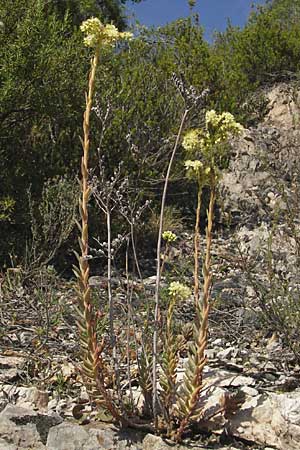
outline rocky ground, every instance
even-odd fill
[[[209,401],[205,407],[210,418],[205,424],[206,432],[189,437],[180,448],[233,449],[265,449],[298,450],[300,446],[300,376],[299,353],[297,347],[300,311],[298,304],[299,274],[298,229],[299,225],[297,172],[299,132],[298,92],[293,85],[280,84],[267,91],[269,99],[269,112],[262,124],[245,131],[244,135],[232,143],[233,157],[223,178],[221,192],[223,200],[219,226],[215,233],[213,252],[214,285],[211,293],[214,305],[210,323],[210,339],[207,354],[209,361],[204,373]],[[78,345],[74,309],[76,295],[72,283],[48,284],[42,278],[29,293],[18,281],[18,271],[12,270],[1,291],[0,302],[0,450],[113,450],[162,450],[170,448],[171,444],[156,436],[131,430],[119,431],[109,424],[103,423],[91,408],[77,368],[78,360]],[[185,267],[181,277],[188,283],[192,282],[192,269],[184,263],[192,253],[193,242],[191,235],[183,233],[174,248],[172,262],[179,268]],[[227,392],[241,400],[241,408],[230,417],[213,414]],[[177,307],[176,317],[179,328],[186,326],[193,318],[193,300]],[[105,277],[93,277],[90,281],[95,294],[105,294]],[[144,282],[148,293],[152,294],[155,281],[150,263]],[[181,380],[186,356],[183,350],[177,379]],[[122,294],[118,294],[120,312],[122,312]]]

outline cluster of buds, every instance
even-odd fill
[[[171,282],[169,287],[168,290],[169,296],[174,299],[176,299],[180,301],[183,301],[187,299],[191,296],[191,291],[189,287],[179,282],[175,281],[176,282]]]
[[[208,178],[211,173],[211,167],[207,166],[205,167],[203,163],[199,160],[186,160],[184,164],[187,171],[187,176],[192,179],[197,178],[199,182],[203,185],[205,184],[208,179]]]
[[[163,231],[162,237],[166,242],[170,243],[174,242],[177,238],[176,234],[175,234],[171,231],[165,231],[164,233]]]

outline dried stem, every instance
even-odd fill
[[[175,336],[173,330],[173,318],[174,310],[176,302],[176,296],[170,300],[167,314],[165,346],[165,350],[162,361],[162,368],[164,373],[164,377],[159,381],[164,391],[164,401],[165,413],[167,425],[167,432],[170,436],[172,426],[170,418],[171,412],[171,408],[176,392],[176,372],[178,361],[178,355],[177,344]]]
[[[155,428],[157,428],[157,405],[158,401],[157,390],[157,352],[158,340],[159,318],[159,295],[161,271],[160,262],[161,246],[161,242],[163,229],[163,225],[164,213],[167,191],[168,183],[173,162],[179,143],[185,121],[187,117],[189,110],[185,108],[181,121],[179,129],[170,159],[165,180],[164,188],[162,198],[160,214],[159,230],[158,234],[157,247],[157,260],[156,275],[155,298],[154,328],[153,339],[153,388],[152,405]]]
[[[139,261],[137,256],[134,231],[134,225],[133,220],[131,217],[130,226],[130,232],[131,242],[134,259],[134,263],[138,273],[139,278],[143,288],[144,290],[144,283],[142,274],[140,268]]]
[[[127,311],[127,316],[126,345],[127,369],[127,377],[129,392],[130,402],[133,409],[134,405],[134,401],[132,388],[131,365],[130,344],[130,340],[131,332],[130,334],[131,324],[131,315],[132,299],[132,295],[133,287],[129,285],[129,238],[127,238],[126,252],[125,259],[126,281],[126,289]]]

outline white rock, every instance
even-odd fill
[[[14,399],[13,403],[19,407],[28,408],[36,408],[40,410],[44,410],[48,406],[49,397],[48,392],[39,390],[35,387],[23,387],[13,386],[8,384],[2,385],[2,392],[4,392],[7,398],[12,399],[10,400]]]
[[[30,449],[39,450],[46,450],[46,448],[43,444],[36,425],[33,421],[38,417],[35,412],[22,408],[11,405],[7,405],[0,415],[0,443],[4,442],[6,446],[1,447],[6,450],[26,450]]]
[[[271,446],[280,450],[299,450],[300,446],[300,392],[296,391],[288,394],[277,394],[271,393],[264,396],[260,395],[251,399],[244,404],[241,409],[230,421],[228,431],[235,436],[265,445]]]
[[[19,376],[26,361],[25,358],[21,357],[9,356],[4,356],[0,355],[0,382],[7,382],[12,381],[17,377]]]
[[[102,424],[94,425],[94,427],[84,427],[70,423],[64,423],[50,429],[47,441],[47,450],[130,450],[141,450],[143,445],[135,446],[135,440],[142,442],[142,438],[139,433],[131,430],[127,432],[126,430],[121,432],[109,425]]]
[[[0,438],[0,450],[18,450],[17,446],[14,444],[9,443],[3,439]]]
[[[247,395],[253,397],[257,396],[258,394],[259,396],[259,391],[258,393],[257,389],[253,388],[249,386],[243,386],[239,389]]]
[[[234,347],[229,347],[225,349],[218,352],[217,354],[217,358],[222,359],[229,359],[232,357],[236,357],[238,353],[238,349]]]

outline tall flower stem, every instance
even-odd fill
[[[90,142],[89,138],[90,130],[90,116],[92,105],[95,83],[96,72],[99,60],[99,49],[97,48],[94,56],[91,62],[91,69],[89,77],[89,84],[88,93],[86,96],[86,109],[84,113],[83,126],[83,135],[84,135],[82,143],[83,149],[83,154],[81,164],[81,174],[82,178],[81,180],[82,196],[80,205],[81,209],[81,253],[82,251],[81,260],[81,273],[83,273],[85,290],[88,291],[88,278],[86,278],[86,273],[88,276],[89,268],[89,264],[87,259],[88,253],[88,204],[90,193],[90,189],[88,184],[89,156]]]
[[[174,396],[175,398],[176,386],[176,370],[178,361],[176,339],[172,328],[173,326],[173,316],[177,297],[173,296],[170,301],[167,314],[166,328],[165,343],[165,349],[162,362],[162,370],[163,370],[165,379],[160,379],[160,383],[164,392],[164,400],[165,416],[167,424],[167,432],[170,436],[172,427],[170,418],[171,416],[171,407]]]
[[[197,307],[199,300],[199,254],[200,232],[200,219],[201,207],[202,191],[203,187],[199,175],[198,185],[197,202],[196,217],[194,235],[194,295],[195,307]]]
[[[189,366],[186,372],[184,382],[184,389],[182,397],[179,402],[184,413],[175,437],[176,441],[180,441],[184,430],[192,419],[199,418],[201,414],[201,409],[198,404],[200,395],[203,388],[203,370],[207,361],[205,354],[205,350],[207,346],[208,338],[208,321],[211,305],[209,299],[212,279],[211,266],[211,256],[212,234],[215,201],[216,197],[216,183],[215,174],[212,172],[210,180],[210,198],[209,207],[207,215],[206,242],[205,260],[203,266],[204,283],[203,288],[202,304],[198,303],[196,311],[197,315],[195,327],[196,331],[195,341],[195,345],[189,357]]]
[[[118,396],[119,403],[121,406],[121,394],[120,381],[119,366],[117,354],[117,343],[114,323],[115,319],[115,308],[114,301],[112,293],[112,260],[113,256],[112,252],[111,221],[111,209],[108,201],[105,209],[106,211],[107,237],[107,288],[108,296],[109,318],[110,341],[111,345],[112,355],[115,379],[115,383]]]
[[[88,184],[89,159],[90,139],[89,141],[90,127],[90,116],[92,105],[94,91],[96,72],[99,60],[99,49],[96,49],[94,56],[91,61],[91,68],[89,78],[88,94],[86,94],[86,107],[83,120],[83,141],[82,139],[83,155],[81,161],[81,195],[80,204],[81,226],[81,236],[80,241],[81,255],[79,259],[79,288],[81,295],[81,302],[80,306],[85,320],[83,330],[81,330],[81,336],[86,330],[87,336],[87,352],[91,352],[93,356],[93,365],[95,369],[97,363],[96,359],[97,350],[96,333],[91,302],[90,290],[88,282],[89,278],[89,266],[88,255],[89,251],[88,240],[88,205],[90,193],[90,188]]]
[[[169,162],[163,192],[161,204],[159,227],[157,246],[157,261],[156,274],[155,297],[154,329],[153,338],[153,390],[152,405],[155,428],[157,428],[157,403],[158,399],[157,392],[157,352],[158,340],[159,318],[159,308],[160,304],[159,297],[159,293],[161,274],[160,258],[161,252],[161,245],[163,226],[164,213],[167,191],[170,174],[174,158],[178,147],[184,124],[188,114],[189,110],[185,108],[181,121],[179,129],[173,149]]]
[[[209,311],[210,307],[209,299],[212,279],[211,266],[211,255],[212,237],[212,233],[214,213],[214,208],[216,197],[216,183],[215,174],[212,172],[211,177],[210,189],[211,189],[210,195],[210,199],[208,213],[207,217],[208,219],[206,231],[206,252],[204,265],[203,270],[204,281],[203,292],[202,309],[204,316],[206,311],[210,312]],[[207,332],[208,324],[207,322],[206,333],[207,338]]]
[[[91,301],[91,296],[89,284],[89,270],[90,270],[88,258],[89,253],[88,236],[88,205],[90,194],[89,177],[90,119],[95,84],[96,72],[99,61],[99,48],[96,48],[94,56],[91,62],[91,68],[89,78],[88,92],[86,96],[86,108],[84,113],[83,126],[83,137],[82,141],[83,153],[81,161],[81,197],[79,202],[80,206],[81,224],[80,228],[81,232],[80,242],[81,256],[79,256],[79,270],[76,271],[79,281],[79,290],[78,325],[80,333],[80,340],[83,356],[82,372],[91,396],[97,391],[96,395],[98,402],[103,403],[115,419],[122,423],[122,419],[109,393],[105,388],[104,379],[104,375],[105,365],[102,359],[101,354],[103,350],[103,343],[99,345],[97,338],[97,319]]]
[[[109,411],[113,418],[121,424],[128,425],[128,421],[123,417],[115,403],[113,395],[107,388],[105,378],[111,379],[112,377],[102,355],[105,345],[105,339],[99,345],[97,334],[97,326],[99,318],[103,315],[101,311],[95,312],[91,300],[91,294],[89,284],[89,236],[88,227],[89,223],[88,206],[91,190],[89,183],[90,121],[94,93],[97,67],[99,62],[101,47],[113,47],[118,40],[130,39],[132,33],[120,33],[114,25],[105,25],[97,18],[90,18],[83,22],[79,29],[85,34],[84,42],[86,46],[94,49],[94,55],[91,61],[91,67],[89,75],[88,92],[86,96],[86,106],[83,119],[83,137],[82,141],[83,155],[81,161],[81,195],[79,201],[81,224],[78,224],[81,234],[79,240],[81,255],[77,255],[79,266],[73,269],[79,281],[78,312],[78,325],[80,337],[80,342],[83,362],[81,371],[90,396]],[[108,228],[110,231],[110,215],[107,222]],[[113,315],[110,322],[113,329]],[[111,290],[109,296],[112,304]]]

